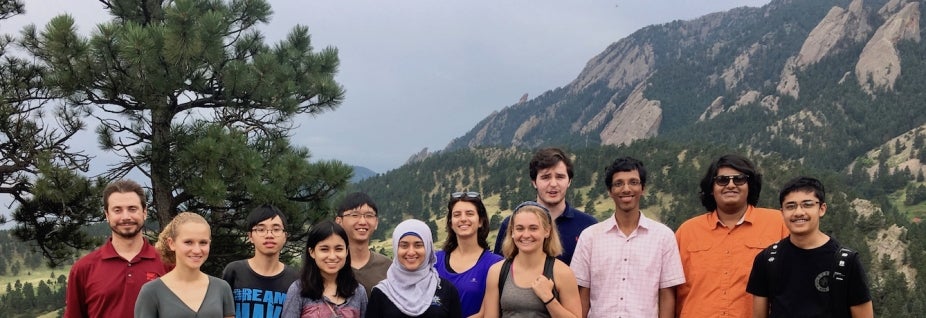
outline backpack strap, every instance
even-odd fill
[[[512,259],[508,259],[506,258],[503,263],[499,273],[498,286],[499,304],[501,299],[501,298],[505,283],[507,279],[508,273],[510,270]]]
[[[500,270],[498,287],[499,301],[501,300],[502,293],[511,266],[512,260],[510,259],[505,259]],[[553,269],[555,262],[555,257],[547,256],[544,263],[543,275],[548,278],[554,281],[554,285],[553,294],[556,299],[559,299],[559,294],[555,287],[555,282],[553,273]]]
[[[508,273],[510,270],[512,259],[506,258],[503,263],[499,273],[498,286],[498,290],[499,312],[499,316],[501,316],[501,302],[502,292],[504,288],[505,283],[507,279]]]
[[[830,271],[829,283],[830,307],[832,313],[840,313],[848,310],[848,294],[847,281],[851,272],[851,268],[857,261],[858,252],[848,248],[840,246],[839,250],[835,253],[833,266]]]
[[[554,298],[559,299],[559,294],[555,286],[555,282],[553,273],[553,269],[555,262],[555,258],[551,256],[547,256],[545,260],[544,268],[543,272],[544,276],[548,278],[554,282],[554,287],[552,291]]]
[[[767,271],[768,283],[768,288],[772,295],[777,293],[781,284],[780,280],[781,276],[781,261],[777,261],[781,258],[781,247],[789,237],[786,237],[766,248],[763,252],[764,258],[768,263]]]

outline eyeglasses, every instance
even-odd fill
[[[250,231],[259,235],[265,235],[269,232],[270,233],[274,236],[279,236],[285,232],[286,231],[282,228],[277,227],[273,228],[252,228]]]
[[[361,213],[355,211],[353,212],[345,212],[342,216],[342,217],[347,218],[351,218],[355,220],[360,220],[361,218],[374,220],[378,217],[376,213],[371,212]]]
[[[738,175],[720,176],[714,176],[714,183],[719,186],[727,186],[732,179],[733,184],[738,186],[746,184],[749,177],[750,176],[743,174]]]
[[[791,202],[785,204],[782,208],[783,211],[795,211],[799,207],[803,210],[810,210],[815,209],[820,202],[812,200],[806,200],[799,203]]]
[[[621,181],[612,184],[612,187],[617,188],[622,188],[626,185],[630,186],[631,188],[635,188],[641,186],[642,184],[640,180],[630,180],[629,182],[625,183]]]
[[[480,193],[478,192],[454,192],[450,195],[452,199],[471,198],[476,198],[476,199],[480,198]]]

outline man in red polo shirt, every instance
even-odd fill
[[[104,209],[106,219],[112,231],[111,238],[99,248],[78,260],[71,269],[67,283],[65,317],[132,317],[136,300],[142,285],[163,275],[168,269],[161,260],[157,252],[141,234],[147,214],[144,191],[138,183],[130,180],[118,180],[108,185],[103,192]]]

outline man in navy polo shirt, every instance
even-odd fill
[[[562,149],[554,148],[544,148],[537,151],[529,164],[529,169],[531,180],[531,184],[537,191],[536,201],[547,208],[556,225],[563,248],[563,253],[557,257],[568,265],[571,261],[579,236],[584,229],[599,222],[595,218],[569,205],[565,200],[566,194],[574,174],[572,162]],[[510,219],[510,215],[503,220],[498,231],[499,235],[504,235]],[[501,255],[502,238],[496,238],[494,253]]]
[[[118,180],[108,185],[103,191],[104,213],[112,232],[111,237],[104,245],[78,260],[71,268],[66,289],[66,307],[64,313],[65,318],[84,317],[132,317],[134,313],[134,306],[142,285],[165,274],[168,270],[153,247],[141,234],[147,214],[144,191],[138,183],[130,180]]]

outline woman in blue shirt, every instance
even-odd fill
[[[502,256],[492,253],[487,242],[487,237],[489,233],[489,224],[487,210],[478,192],[456,192],[451,194],[447,209],[446,227],[448,234],[442,250],[436,253],[437,259],[435,266],[440,276],[452,282],[460,295],[462,312],[463,317],[479,316],[486,287],[486,276],[489,269],[493,264],[503,260]]]

